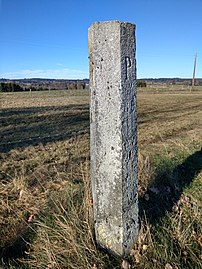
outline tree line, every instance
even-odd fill
[[[15,83],[9,82],[11,83],[5,83],[1,82],[0,85],[0,92],[18,92],[23,91],[23,88],[19,85]]]
[[[56,83],[51,85],[51,88],[46,85],[30,86],[25,86],[23,87],[18,84],[17,84],[14,82],[1,82],[0,85],[0,92],[13,92],[30,91],[30,90],[33,91],[51,90],[68,89],[66,90],[77,89],[86,89],[86,84],[83,82],[74,82],[63,84],[64,85],[59,84],[57,85]],[[144,81],[137,80],[137,82],[136,86],[139,87],[146,87],[146,82]]]
[[[79,89],[86,89],[86,83],[82,82],[78,82],[60,83],[44,84],[26,85],[26,84],[22,86],[13,82],[1,82],[0,85],[0,92],[13,92],[30,91],[34,91],[53,90],[60,90]]]

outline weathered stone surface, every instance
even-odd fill
[[[128,254],[138,234],[138,189],[137,166],[137,126],[136,103],[136,74],[135,45],[135,25],[117,21],[110,21],[108,22],[94,23],[89,29],[89,55],[90,65],[91,117],[90,129],[91,159],[91,176],[95,230],[97,242],[102,246],[121,256]]]

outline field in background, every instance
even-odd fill
[[[198,92],[199,94],[202,90],[202,86],[195,86],[193,87],[188,85],[172,84],[174,85],[170,84],[171,85],[166,84],[154,83],[155,84],[149,83],[147,83],[147,87],[146,90],[147,92],[166,93],[164,92],[171,93],[190,93],[190,92],[194,93]],[[144,91],[145,91],[145,88],[141,88],[140,87],[139,92]]]
[[[0,127],[0,160],[1,164],[0,173],[0,253],[3,266],[13,268],[120,268],[121,261],[106,254],[96,248],[91,230],[91,205],[89,181],[89,92],[86,90],[78,91],[63,91],[20,93],[0,93],[1,105],[0,119],[2,123]],[[153,89],[138,89],[138,125],[139,171],[140,228],[139,241],[134,247],[129,258],[132,268],[200,268],[202,260],[200,249],[202,245],[201,193],[202,167],[202,91],[194,89],[192,93],[186,89],[157,87]]]

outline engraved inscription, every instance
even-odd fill
[[[131,66],[131,61],[130,57],[125,57],[125,61],[126,71],[126,80],[128,77],[128,70]]]

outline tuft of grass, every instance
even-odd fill
[[[57,268],[68,268],[72,269],[77,268],[84,268],[88,269],[97,268],[118,268],[114,265],[112,265],[112,261],[115,262],[115,258],[110,258],[108,255],[98,251],[94,238],[93,232],[89,218],[92,209],[89,198],[90,189],[89,188],[89,178],[83,177],[84,183],[71,183],[61,191],[51,195],[49,202],[44,209],[36,223],[37,230],[37,234],[33,242],[29,252],[29,258],[20,261],[25,264],[30,268]],[[88,170],[87,172],[83,175],[88,175]]]
[[[39,219],[37,222],[37,235],[30,250],[28,263],[31,268],[81,268],[82,266],[85,268],[92,268],[93,264],[99,262],[103,265],[102,259],[99,260],[99,256],[94,242],[92,233],[84,216],[84,207],[82,199],[82,188],[80,184],[75,185],[71,184],[61,193],[59,193],[52,196],[47,209],[41,214]]]
[[[0,248],[1,252],[5,252],[4,248],[8,248],[14,244],[20,234],[24,234],[30,227],[29,223],[31,219],[34,215],[38,214],[40,208],[45,202],[45,198],[46,198],[44,193],[38,193],[37,197],[33,191],[33,194],[26,184],[25,178],[21,175],[22,176],[16,176],[15,178],[9,177],[9,181],[0,180],[0,190],[1,198],[0,209],[1,213],[0,218],[0,223],[1,235]]]

